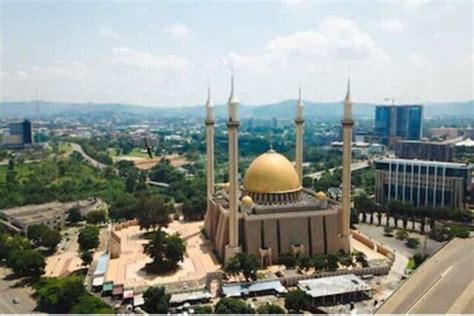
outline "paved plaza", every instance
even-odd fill
[[[221,267],[212,252],[211,244],[207,242],[201,233],[202,222],[195,222],[185,223],[174,220],[165,231],[170,234],[178,232],[186,243],[186,255],[177,272],[167,275],[155,275],[146,273],[144,269],[147,263],[151,263],[152,259],[143,253],[143,245],[149,241],[143,238],[144,230],[140,230],[139,226],[131,226],[116,232],[121,239],[122,252],[119,258],[110,259],[106,275],[106,281],[112,281],[116,284],[124,284],[125,288],[136,288],[180,282],[193,282],[199,280],[203,281],[208,272],[216,271]]]

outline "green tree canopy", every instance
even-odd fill
[[[257,309],[257,313],[260,314],[286,314],[285,310],[281,307],[277,305],[266,303],[268,304],[260,305]]]
[[[164,287],[149,287],[145,292],[143,296],[144,302],[143,309],[147,312],[153,314],[167,314],[169,307],[170,295],[166,293]]]
[[[172,212],[172,205],[166,202],[162,196],[150,195],[145,195],[140,197],[137,206],[137,217],[140,227],[146,229],[146,230],[164,227],[166,227],[171,221],[170,216]]]
[[[169,235],[160,230],[153,233],[149,242],[144,247],[144,252],[154,259],[151,267],[158,272],[166,272],[176,270],[178,262],[183,260],[186,249],[185,243],[178,234]]]
[[[92,224],[96,225],[97,224],[101,224],[107,222],[108,218],[108,214],[107,210],[103,209],[97,209],[99,210],[94,210],[89,212],[86,216],[86,220],[88,224]]]
[[[303,310],[307,310],[309,306],[309,303],[305,293],[303,291],[299,290],[295,290],[288,293],[285,298],[285,307],[288,311],[292,312],[297,313]]]
[[[234,275],[239,274],[237,273],[242,273],[246,280],[248,281],[251,279],[256,279],[256,273],[258,265],[256,257],[254,255],[245,253],[243,252],[238,253],[232,258],[224,265],[224,271],[229,274]]]
[[[115,310],[98,298],[89,294],[86,294],[81,296],[79,300],[71,309],[70,314],[115,314]]]
[[[96,226],[88,225],[81,229],[79,233],[78,239],[79,247],[81,251],[88,251],[88,250],[96,248],[99,244],[99,235],[100,231],[98,227]]]
[[[45,264],[45,260],[42,254],[35,250],[13,250],[9,255],[8,259],[7,264],[13,271],[15,275],[22,277],[26,277],[27,276],[35,278],[39,277],[44,272]]]
[[[247,304],[242,300],[234,298],[221,298],[217,304],[216,304],[214,313],[217,314],[253,314],[256,312],[255,311],[251,306]]]

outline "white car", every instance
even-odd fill
[[[12,301],[14,304],[20,304],[20,300],[19,299],[15,297]]]

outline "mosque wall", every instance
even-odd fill
[[[276,262],[278,255],[278,233],[277,220],[275,219],[269,219],[264,221],[263,222],[263,229],[264,243],[265,247],[268,247],[272,249],[272,261]]]
[[[258,259],[259,255],[259,250],[261,246],[261,232],[262,234],[261,225],[261,221],[243,221],[245,229],[244,235],[245,245],[244,249],[247,253],[254,254]]]
[[[311,237],[312,251],[312,255],[320,254],[324,254],[325,252],[325,239],[323,223],[323,218],[321,217],[312,217],[310,218],[311,224]]]
[[[326,238],[327,252],[329,253],[333,253],[337,252],[340,248],[339,236],[338,225],[338,218],[337,214],[333,214],[335,215],[329,215],[325,216],[326,232]]]
[[[286,252],[291,250],[291,245],[302,244],[304,247],[304,254],[305,256],[309,255],[309,239],[307,227],[307,217],[299,217],[295,218],[288,218],[280,221],[280,236],[281,252]]]

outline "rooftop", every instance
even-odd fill
[[[464,163],[443,162],[437,161],[422,160],[414,159],[410,159],[390,158],[383,158],[385,159],[375,161],[376,163],[380,163],[409,164],[427,166],[443,166],[455,168],[466,168],[470,167],[468,164]]]
[[[354,292],[367,291],[372,290],[370,286],[362,280],[353,274],[349,274],[347,275],[343,275],[328,277],[304,280],[298,281],[298,288],[303,291],[307,294],[314,298],[347,293]]]
[[[283,286],[279,280],[270,280],[268,281],[262,281],[246,283],[242,283],[223,286],[222,291],[225,297],[238,297],[252,293],[264,291],[274,290],[275,292],[282,293],[286,293],[287,291]]]

